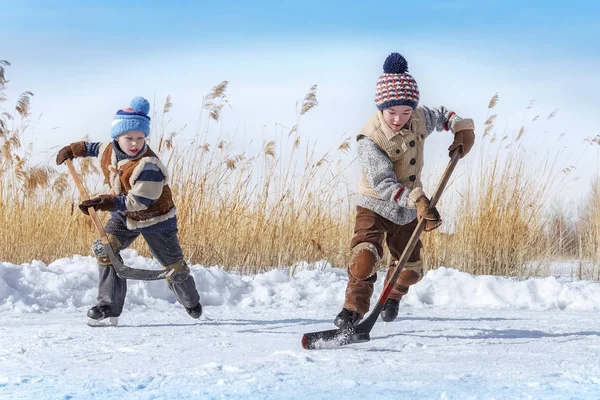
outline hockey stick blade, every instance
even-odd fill
[[[123,279],[130,279],[150,281],[155,280],[159,280],[167,278],[175,271],[173,270],[151,270],[134,268],[126,266],[123,262],[120,256],[115,253],[110,245],[106,245],[105,250],[118,276]]]
[[[382,306],[378,304],[370,315],[358,325],[352,327],[336,329],[324,331],[308,333],[304,334],[302,338],[302,347],[308,350],[334,348],[349,344],[362,343],[370,341],[370,333],[381,311]]]
[[[302,338],[302,347],[308,350],[334,348],[349,344],[366,342],[370,340],[369,332],[363,332],[355,327],[348,328],[337,329],[308,333],[304,334]]]

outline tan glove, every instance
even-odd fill
[[[441,225],[442,221],[441,217],[436,208],[430,208],[430,201],[419,186],[410,192],[407,203],[408,208],[416,209],[418,219],[422,218],[426,220],[424,231],[432,231]]]
[[[450,158],[455,150],[459,150],[461,159],[469,152],[473,146],[475,139],[474,128],[474,124],[473,120],[469,118],[460,120],[455,123],[453,128],[455,133],[453,142],[448,149]]]
[[[422,218],[426,220],[426,222],[424,230],[428,232],[433,230],[437,228],[442,224],[442,220],[440,215],[436,208],[430,208],[430,201],[427,197],[423,195],[415,202],[416,207],[417,211],[417,218]]]
[[[463,157],[470,151],[474,144],[475,137],[473,129],[467,129],[456,132],[454,136],[454,141],[448,149],[449,151],[449,156],[451,157],[453,152],[458,149],[461,158]]]

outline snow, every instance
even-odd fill
[[[163,282],[130,281],[126,305],[117,327],[91,328],[86,325],[86,309],[95,303],[97,276],[95,261],[92,257],[73,256],[46,265],[36,261],[20,266],[0,261],[0,399],[130,399],[396,399],[400,398],[439,399],[600,399],[600,283],[573,280],[566,276],[521,280],[489,276],[475,276],[444,267],[431,271],[403,298],[399,320],[386,324],[379,321],[372,330],[370,342],[308,352],[299,344],[303,333],[334,328],[332,320],[343,304],[346,272],[323,263],[312,265],[304,263],[255,275],[230,274],[217,267],[191,266],[205,311],[199,321],[191,319]],[[126,264],[140,268],[159,268],[156,262],[127,249],[123,254]],[[377,282],[372,304],[382,289],[382,278]]]

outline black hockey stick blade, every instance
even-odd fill
[[[370,336],[369,332],[362,332],[355,327],[351,327],[349,328],[337,329],[308,333],[304,334],[302,338],[302,347],[308,350],[334,348],[349,344],[366,342],[370,340]]]
[[[150,281],[155,280],[159,280],[167,278],[175,271],[173,270],[152,270],[133,268],[125,265],[120,256],[115,253],[110,245],[105,245],[105,250],[118,276],[123,279],[130,279]]]
[[[370,333],[383,307],[378,303],[370,315],[359,324],[353,327],[336,329],[307,333],[303,335],[301,343],[303,348],[309,350],[334,348],[350,344],[362,343],[370,341]]]

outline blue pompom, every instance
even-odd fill
[[[408,65],[406,60],[401,54],[397,53],[391,53],[386,59],[384,63],[383,68],[384,73],[398,74],[402,74],[408,72]]]
[[[131,101],[130,106],[136,113],[140,113],[146,115],[148,115],[149,109],[150,111],[150,106],[149,101],[144,98],[139,96],[134,98]]]

